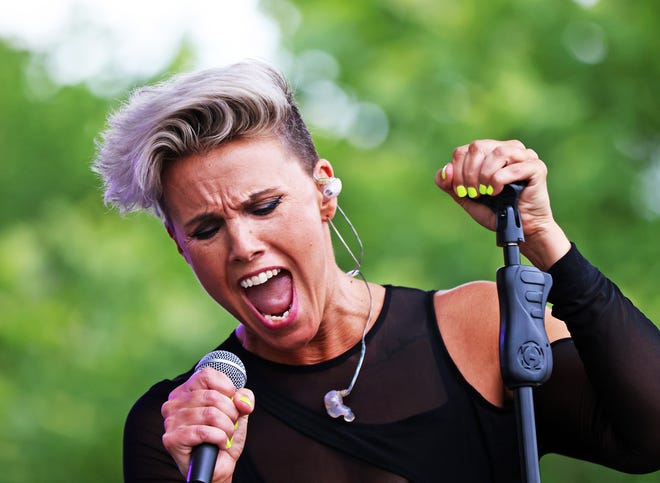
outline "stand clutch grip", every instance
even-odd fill
[[[548,380],[552,371],[552,355],[544,324],[544,310],[553,279],[549,275],[532,266],[510,265],[500,268],[497,272],[497,284],[500,312],[500,361],[503,380],[506,386],[511,389],[522,386],[539,386]]]

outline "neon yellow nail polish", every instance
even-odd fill
[[[488,185],[487,189],[486,194],[491,195],[493,194],[494,190],[495,189],[491,186],[493,185]]]
[[[465,187],[462,185],[460,185],[456,187],[456,193],[458,197],[463,198],[467,195],[467,191]]]
[[[481,184],[479,184],[478,190],[481,195],[486,195],[487,193],[487,188],[485,185]]]
[[[239,421],[237,421],[234,426],[234,429],[237,430],[239,425],[238,422]]]
[[[243,396],[239,398],[239,402],[240,401],[248,405],[252,408],[253,407],[252,403],[249,398],[245,397],[247,396]]]
[[[226,446],[226,449],[230,449],[232,447],[233,443],[233,435],[232,437],[228,439],[225,446]]]
[[[447,165],[446,165],[442,168],[441,175],[442,180],[446,180],[446,173]]]
[[[470,199],[471,198],[476,198],[477,196],[477,190],[473,187],[468,187],[467,189],[467,193]]]

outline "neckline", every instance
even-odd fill
[[[330,359],[315,363],[302,365],[282,363],[269,360],[258,355],[244,348],[237,336],[235,330],[231,332],[227,341],[231,346],[232,350],[240,353],[242,361],[248,359],[255,363],[269,366],[273,368],[279,368],[304,372],[312,372],[329,368],[342,363],[347,359],[361,352],[361,340],[358,341],[344,352]],[[367,332],[366,336],[367,352],[369,349],[369,343],[382,327],[389,311],[392,289],[392,285],[383,285],[385,292],[381,309],[375,321]]]

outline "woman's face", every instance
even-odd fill
[[[243,323],[250,338],[259,341],[262,357],[269,351],[289,351],[303,348],[315,338],[329,296],[327,283],[335,266],[329,234],[325,220],[334,213],[334,202],[325,202],[310,175],[304,172],[300,162],[276,137],[263,137],[232,141],[206,154],[187,157],[168,166],[163,175],[164,199],[170,223],[167,229],[204,288],[216,301]],[[323,160],[316,167],[319,176],[332,176],[330,164]]]

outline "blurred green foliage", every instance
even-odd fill
[[[287,70],[296,84],[305,115],[313,116],[318,92],[341,92],[349,106],[363,106],[348,131],[321,122],[311,126],[321,155],[331,160],[344,182],[342,205],[359,231],[366,247],[364,270],[371,281],[440,289],[475,279],[491,279],[502,262],[492,234],[475,225],[432,184],[435,171],[449,161],[453,148],[477,138],[518,138],[537,151],[547,163],[555,216],[588,258],[622,286],[627,295],[655,321],[660,320],[660,299],[657,295],[660,267],[660,213],[657,187],[660,182],[660,108],[658,97],[660,38],[657,34],[660,3],[646,0],[634,3],[525,0],[464,1],[430,0],[297,1],[265,0],[261,6],[282,24],[284,44],[292,54]],[[121,481],[121,427],[131,403],[155,381],[184,371],[225,337],[235,323],[205,295],[157,221],[143,214],[121,218],[103,207],[98,181],[88,168],[94,153],[93,139],[103,127],[105,115],[120,102],[96,98],[82,86],[54,87],[28,54],[0,44],[0,153],[0,452],[1,482],[46,481]],[[633,476],[551,455],[542,461],[543,482],[657,481],[657,475]],[[338,250],[340,263],[350,268],[350,261]],[[338,113],[338,123],[350,112]]]

